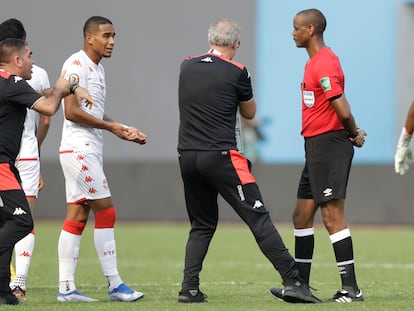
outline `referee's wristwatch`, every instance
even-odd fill
[[[349,137],[353,139],[357,137],[359,133],[360,128],[356,128],[355,133],[354,135],[349,135]]]

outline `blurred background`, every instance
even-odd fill
[[[327,18],[325,41],[340,58],[346,78],[346,94],[359,127],[365,129],[369,134],[364,148],[356,150],[349,183],[346,212],[350,223],[373,224],[414,224],[413,191],[410,183],[413,179],[414,168],[402,177],[394,173],[393,158],[396,145],[409,105],[414,98],[414,1],[392,0],[376,1],[372,0],[324,1],[295,0],[285,1],[261,0],[215,0],[205,1],[193,0],[109,1],[105,0],[71,1],[42,0],[32,1],[3,1],[0,19],[17,18],[23,21],[36,64],[46,69],[53,85],[59,74],[64,60],[83,46],[82,28],[86,19],[93,15],[102,15],[112,20],[117,34],[113,57],[102,61],[106,72],[107,90],[106,113],[117,121],[137,127],[149,136],[147,145],[141,146],[120,140],[110,133],[105,133],[104,159],[106,172],[120,220],[163,221],[181,221],[186,219],[183,189],[176,154],[178,123],[177,89],[180,62],[187,56],[200,54],[208,50],[207,30],[212,21],[224,17],[232,18],[241,25],[241,46],[234,60],[246,65],[252,75],[255,95],[258,106],[257,118],[252,122],[244,123],[245,154],[253,163],[253,172],[261,188],[265,203],[275,222],[289,222],[296,198],[296,188],[304,161],[303,139],[300,135],[301,117],[300,83],[308,56],[305,49],[297,49],[291,37],[294,14],[303,9],[319,8]],[[38,199],[35,219],[63,219],[66,212],[63,175],[59,164],[58,153],[63,118],[61,109],[52,119],[52,125],[41,151],[41,163],[45,186]],[[238,216],[222,201],[221,220],[238,222]]]

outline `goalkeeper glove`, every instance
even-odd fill
[[[397,174],[404,175],[407,171],[409,168],[408,164],[405,162],[408,160],[412,160],[413,156],[412,157],[412,152],[409,147],[409,144],[412,137],[412,135],[409,135],[406,130],[405,127],[403,127],[398,143],[396,151],[394,161],[395,159],[395,171]]]

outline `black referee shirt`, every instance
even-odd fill
[[[41,96],[38,92],[37,92],[22,78],[18,76],[12,75],[4,71],[0,71],[0,163],[6,163],[4,162],[14,163],[20,148],[22,132],[27,110],[27,108],[31,108]]]
[[[185,59],[181,65],[179,81],[179,104],[180,118],[178,150],[221,150],[236,149],[235,127],[236,123],[236,114],[239,102],[250,100],[253,96],[250,76],[245,66],[215,54],[208,53],[203,55]]]

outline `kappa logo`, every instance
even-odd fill
[[[14,83],[17,83],[23,80],[23,78],[19,76],[15,76],[14,79]]]
[[[18,256],[25,257],[31,257],[31,255],[28,251],[24,251]]]
[[[202,59],[201,58],[201,62],[203,62],[212,63],[213,61],[211,57],[206,57]]]
[[[329,188],[326,188],[323,192],[324,196],[327,197],[332,196],[333,194],[333,189]]]
[[[76,59],[72,62],[72,65],[79,66],[81,66],[81,64],[80,60]]]
[[[17,216],[27,214],[23,209],[24,208],[19,207],[15,208],[15,209],[13,213],[13,215]]]
[[[253,209],[259,209],[259,208],[264,206],[262,202],[260,200],[256,200],[254,204]]]

